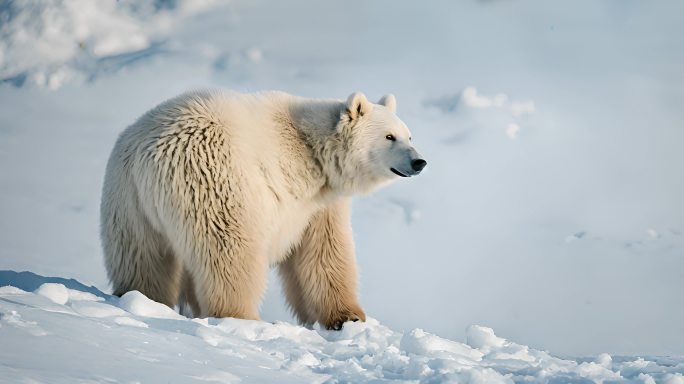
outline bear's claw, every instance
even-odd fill
[[[350,321],[354,322],[361,321],[365,321],[365,315],[362,311],[361,314],[352,313],[348,313],[340,315],[332,320],[326,321],[325,327],[329,330],[338,330],[336,331],[342,330],[345,322]]]

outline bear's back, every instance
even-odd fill
[[[120,135],[117,146],[123,146],[128,153],[151,154],[172,145],[185,141],[194,136],[202,135],[206,136],[210,133],[220,136],[227,146],[225,150],[230,152],[233,157],[239,157],[242,164],[254,164],[266,161],[274,157],[292,160],[300,155],[292,152],[284,154],[283,150],[297,148],[301,150],[306,149],[303,139],[295,126],[286,123],[282,117],[287,115],[288,106],[294,97],[281,92],[265,92],[253,94],[244,94],[228,91],[210,89],[190,91],[165,101],[148,111]]]
[[[231,202],[253,208],[249,212],[259,212],[259,221],[264,220],[262,237],[272,240],[265,244],[272,262],[282,257],[296,242],[314,212],[322,207],[321,192],[326,182],[320,164],[315,158],[304,134],[290,116],[290,107],[298,98],[279,92],[248,94],[209,90],[186,93],[166,101],[149,111],[123,133],[118,144],[123,147],[117,153],[132,154],[133,178],[139,191],[182,189],[181,183],[200,178],[188,174],[193,173],[206,173],[212,179],[230,180],[231,186],[209,185],[213,189],[241,191],[240,202]],[[143,199],[150,199],[168,192],[144,193]],[[158,222],[154,210],[147,212],[153,224]],[[151,207],[157,204],[151,200],[143,206]]]

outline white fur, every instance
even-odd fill
[[[395,95],[391,94],[388,94],[384,96],[379,100],[378,104],[385,106],[387,109],[393,113],[396,113],[397,108]]]
[[[189,306],[195,316],[230,316],[258,319],[258,307],[265,285],[268,266],[291,260],[280,272],[288,285],[288,300],[302,322],[319,321],[334,329],[340,321],[366,318],[356,301],[356,277],[347,201],[352,194],[369,191],[395,178],[389,167],[405,167],[410,156],[417,153],[410,147],[408,130],[389,107],[371,104],[362,93],[352,94],[347,101],[305,99],[278,92],[271,92],[247,95],[216,91],[201,91],[187,93],[163,103],[147,113],[120,135],[108,163],[101,208],[101,229],[106,267],[116,295],[136,288],[153,299],[169,305]],[[396,145],[388,145],[388,131],[397,137]]]

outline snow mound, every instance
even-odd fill
[[[467,329],[467,344],[472,347],[480,350],[488,354],[492,349],[500,349],[506,344],[505,340],[496,336],[491,328],[473,325]]]
[[[483,354],[481,351],[472,348],[467,345],[438,337],[438,336],[427,333],[420,329],[415,329],[403,335],[401,342],[401,348],[409,353],[434,357],[442,357],[456,359],[464,363],[471,365],[478,361],[482,360]]]
[[[27,293],[27,292],[19,288],[11,286],[4,286],[0,287],[0,295],[8,295],[6,296],[12,295],[16,295],[23,294]]]
[[[303,382],[465,382],[469,383],[562,382],[660,382],[677,384],[683,382],[684,358],[619,358],[604,354],[585,361],[559,358],[497,336],[491,328],[476,325],[467,328],[467,344],[442,338],[420,329],[403,333],[393,331],[370,317],[366,323],[347,323],[339,333],[318,328],[310,329],[282,322],[272,323],[227,318],[189,319],[133,290],[120,298],[94,295],[86,290],[71,289],[57,283],[43,283],[33,293],[9,286],[0,287],[0,335],[4,348],[0,348],[0,376],[9,382],[30,381],[65,383],[79,381],[201,382],[205,381],[236,382],[240,381],[292,383]]]
[[[66,304],[69,299],[69,292],[65,286],[61,284],[53,283],[44,283],[34,292],[37,294],[43,296],[49,299],[55,303],[63,305]]]
[[[19,85],[27,83],[52,89],[60,88],[65,82],[94,76],[96,69],[110,63],[110,68],[125,65],[154,51],[154,46],[165,39],[174,24],[193,14],[206,9],[213,1],[205,0],[154,1],[110,0],[92,1],[86,0],[34,0],[18,2],[9,2],[0,7],[0,80]]]
[[[119,306],[123,309],[135,315],[158,318],[178,319],[185,318],[174,311],[174,310],[161,303],[154,302],[138,291],[130,291],[122,296],[119,301]]]

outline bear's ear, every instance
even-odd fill
[[[379,104],[384,106],[393,113],[396,113],[396,99],[394,95],[392,94],[387,94],[380,99],[378,103]]]
[[[350,95],[347,100],[346,105],[346,109],[345,113],[349,116],[350,120],[353,121],[370,112],[373,108],[371,103],[369,102],[364,94],[359,92],[357,92]]]

